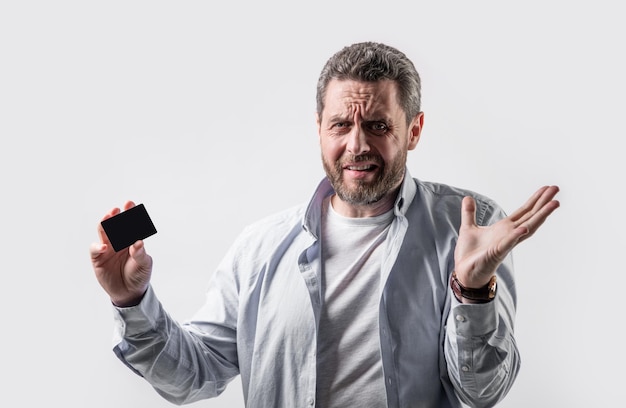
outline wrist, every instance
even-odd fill
[[[493,275],[489,281],[485,286],[478,288],[471,288],[463,286],[458,279],[455,271],[453,271],[450,280],[450,286],[457,300],[462,303],[477,304],[491,302],[495,297],[497,287],[496,280],[497,282],[496,275]]]
[[[123,298],[115,299],[111,297],[111,301],[114,306],[120,308],[127,308],[137,306],[143,299],[147,290],[147,289],[141,293],[141,294],[129,297]]]

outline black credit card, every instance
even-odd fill
[[[115,252],[117,252],[130,246],[139,240],[142,240],[156,233],[157,231],[143,203],[135,206],[101,222],[101,224]]]

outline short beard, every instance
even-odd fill
[[[341,200],[351,205],[364,206],[370,205],[376,203],[395,190],[401,182],[404,176],[407,155],[405,151],[400,151],[392,161],[387,166],[380,156],[368,154],[356,156],[344,157],[331,165],[322,155],[322,163],[327,176],[336,193]],[[345,162],[352,162],[357,163],[364,161],[371,161],[376,163],[379,168],[379,173],[373,182],[358,182],[356,188],[352,189],[345,184],[343,178],[343,167]]]

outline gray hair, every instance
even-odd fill
[[[408,124],[420,112],[421,94],[421,81],[418,73],[413,64],[406,55],[395,48],[384,44],[372,42],[363,42],[347,46],[333,55],[326,63],[322,70],[318,81],[316,98],[317,104],[317,112],[320,118],[324,107],[324,100],[328,83],[333,79],[342,80],[351,80],[373,82],[384,80],[390,80],[396,82],[398,93],[398,102],[405,113]]]

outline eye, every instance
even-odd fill
[[[332,124],[331,128],[334,133],[339,134],[343,134],[349,132],[351,128],[351,123],[349,122],[343,121],[341,122],[336,122]]]
[[[388,131],[388,127],[386,123],[378,121],[374,122],[372,122],[368,123],[368,128],[373,132],[379,134],[383,134]]]

